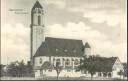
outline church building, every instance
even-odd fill
[[[70,39],[60,38],[48,37],[44,36],[44,31],[45,27],[44,22],[44,9],[40,3],[38,2],[40,1],[36,1],[36,2],[33,7],[31,11],[31,62],[33,66],[35,74],[35,77],[40,78],[38,77],[47,76],[56,76],[56,71],[54,69],[50,69],[46,68],[45,70],[42,70],[43,65],[47,63],[49,63],[55,65],[57,64],[55,63],[59,63],[60,66],[62,66],[62,71],[59,76],[62,77],[79,77],[83,75],[81,71],[77,72],[76,69],[78,65],[79,67],[80,61],[80,60],[84,58],[85,54],[87,56],[91,55],[91,47],[87,41],[84,45],[82,41],[83,40]],[[49,66],[50,68],[50,65]]]

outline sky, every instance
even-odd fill
[[[122,63],[127,61],[127,27],[126,12],[127,14],[126,7],[126,0],[38,0],[43,7],[44,8],[45,32],[45,36],[50,37],[62,38],[73,39],[78,39],[83,41],[83,45],[86,41],[87,42],[91,45],[92,53],[94,55],[98,55],[107,57],[118,56]],[[1,16],[1,47],[1,63],[4,64],[9,64],[9,63],[17,60],[19,61],[23,60],[26,62],[30,60],[30,34],[31,14],[31,10],[36,0],[2,0],[1,3],[2,3],[1,8],[2,11]]]

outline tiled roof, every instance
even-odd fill
[[[97,64],[95,64],[101,66],[103,70],[101,71],[110,71],[111,73],[112,69],[112,68],[114,64],[118,57],[112,57],[108,58],[104,57],[98,57],[100,58],[96,60],[100,62],[97,62]]]
[[[39,8],[43,9],[43,8],[39,2],[38,0],[37,0],[32,9]]]
[[[41,44],[41,45],[38,49],[35,55],[35,57],[40,56],[60,56],[71,57],[69,56],[76,57],[82,57],[83,55],[83,50],[82,52],[83,46],[82,40],[67,39],[56,38],[46,37],[45,40],[45,42]]]

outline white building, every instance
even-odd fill
[[[85,55],[91,55],[91,46],[87,43],[83,44],[82,40],[70,39],[63,39],[59,38],[45,37],[44,34],[44,28],[45,28],[43,20],[44,16],[44,10],[39,1],[36,1],[36,2],[32,9],[31,14],[31,62],[34,68],[35,73],[35,77],[50,76],[56,76],[56,71],[53,69],[48,69],[48,68],[44,70],[41,69],[43,65],[43,64],[48,62],[53,65],[56,65],[57,61],[63,69],[59,76],[64,77],[79,77],[84,75],[81,71],[77,72],[76,71],[77,66],[79,66],[81,58],[82,60]],[[113,70],[109,73],[111,73],[111,76],[117,76],[116,71],[122,69],[122,66],[119,60],[119,59],[115,60],[114,61],[111,68],[114,69],[116,68],[116,70]],[[102,78],[102,73],[101,76]],[[90,75],[85,75],[88,76]],[[96,76],[98,76],[97,74]],[[49,66],[50,68],[50,65]]]

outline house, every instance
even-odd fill
[[[96,73],[97,74],[93,76],[96,77],[101,77],[110,78],[108,77],[115,78],[120,78],[124,76],[122,74],[120,77],[119,73],[120,71],[124,71],[123,66],[118,57],[108,57],[110,58],[102,57],[98,57],[100,58],[96,60],[100,62],[98,62],[95,64],[101,66],[100,69],[100,71]]]
[[[44,9],[41,5],[38,0],[37,0],[33,7],[31,11],[31,26],[30,24],[31,30],[31,63],[33,66],[35,74],[35,77],[38,78],[44,76],[56,76],[56,72],[54,69],[50,69],[53,67],[50,65],[56,65],[56,63],[60,63],[58,64],[62,67],[62,71],[59,76],[64,77],[79,77],[83,76],[83,73],[81,71],[77,72],[76,69],[78,65],[79,67],[80,61],[85,57],[83,56],[87,56],[91,55],[91,47],[87,41],[84,45],[82,41],[82,40],[71,39],[57,38],[49,37],[45,37],[44,32],[45,28],[44,21]],[[109,77],[110,76],[114,76],[114,77],[118,76],[116,74],[118,70],[122,69],[122,64],[121,66],[120,62],[118,58],[112,58],[110,62],[107,64],[111,66],[109,68],[111,69]],[[45,67],[46,65],[47,67],[47,68]],[[102,78],[102,73],[101,76]]]

